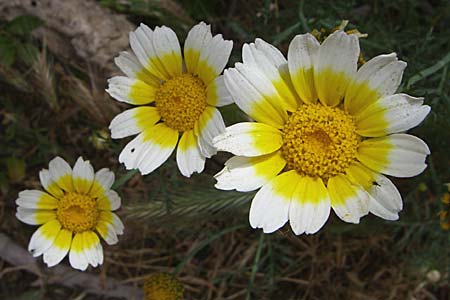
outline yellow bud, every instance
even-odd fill
[[[156,273],[150,275],[145,279],[144,286],[144,290],[145,300],[183,300],[184,288],[182,284],[176,279],[172,275],[163,273]]]

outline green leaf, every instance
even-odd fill
[[[260,233],[260,237],[257,250],[251,271],[250,278],[247,289],[247,293],[246,300],[251,300],[251,293],[253,286],[255,277],[258,270],[261,256],[262,249],[264,246],[264,233]]]
[[[9,157],[6,161],[7,168],[8,172],[8,177],[9,177],[11,181],[16,182],[21,181],[25,176],[25,170],[26,168],[25,161],[19,158],[11,157]]]
[[[275,36],[273,40],[273,44],[276,45],[278,45],[289,37],[293,35],[298,32],[302,25],[302,22],[297,22],[297,23],[289,27]]]
[[[8,23],[6,24],[5,29],[8,33],[18,35],[26,35],[30,34],[33,30],[44,24],[42,20],[35,16],[27,15],[23,15],[17,17]]]
[[[450,52],[448,52],[445,56],[436,63],[433,65],[423,70],[416,75],[412,76],[408,81],[407,85],[407,89],[408,89],[417,82],[423,79],[428,77],[438,71],[445,66],[450,63]]]
[[[39,51],[37,47],[29,43],[25,43],[18,46],[18,55],[23,62],[28,66],[32,65],[35,61],[37,57]]]
[[[9,67],[15,62],[17,52],[16,45],[13,40],[3,35],[0,35],[0,64]]]
[[[129,171],[124,175],[115,181],[112,187],[112,189],[116,189],[123,185],[124,184],[136,174],[138,174],[139,171],[137,169],[133,169]]]

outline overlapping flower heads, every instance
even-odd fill
[[[249,219],[252,227],[261,228],[268,233],[277,230],[289,220],[292,230],[297,234],[317,232],[328,219],[331,207],[344,222],[358,223],[361,217],[370,212],[385,219],[396,220],[402,207],[401,195],[391,181],[382,174],[400,177],[410,177],[419,174],[426,168],[425,159],[430,152],[426,144],[418,138],[403,132],[418,125],[430,111],[430,107],[423,104],[423,99],[395,93],[400,83],[406,63],[398,60],[396,54],[380,55],[370,60],[357,71],[357,63],[360,50],[357,36],[338,31],[330,35],[321,45],[312,34],[297,35],[291,42],[287,61],[276,48],[260,39],[243,46],[243,62],[225,71],[225,83],[237,105],[255,121],[236,124],[227,128],[225,132],[214,139],[214,145],[220,150],[232,152],[236,156],[227,161],[223,170],[216,175],[217,188],[227,190],[250,191],[259,189],[251,204]]]
[[[232,102],[223,82],[223,76],[219,76],[226,65],[232,48],[232,42],[224,40],[220,34],[212,36],[210,26],[202,22],[190,29],[184,45],[184,58],[176,34],[168,27],[157,27],[153,30],[142,23],[136,31],[130,33],[130,44],[134,53],[122,52],[115,62],[127,77],[121,76],[114,77],[109,80],[108,93],[116,100],[139,106],[125,111],[114,118],[110,125],[112,138],[121,138],[138,134],[123,150],[119,157],[119,161],[125,164],[126,169],[139,169],[142,174],[148,174],[165,162],[178,144],[176,158],[179,170],[185,176],[190,177],[193,172],[203,172],[205,160],[215,154],[216,150],[212,145],[212,138],[224,131],[225,127],[221,114],[216,107],[228,104]]]
[[[112,139],[137,135],[121,152],[119,159],[127,169],[137,169],[143,174],[149,174],[166,161],[177,147],[176,158],[179,171],[186,177],[203,171],[206,160],[219,150],[234,153],[216,177],[218,190],[258,191],[251,204],[249,218],[251,226],[270,234],[289,222],[294,234],[314,234],[327,222],[331,209],[345,222],[357,223],[370,212],[386,220],[396,220],[402,208],[402,198],[394,184],[385,176],[408,177],[420,174],[426,167],[425,159],[430,152],[425,142],[404,132],[420,124],[430,111],[430,107],[423,104],[423,99],[396,92],[407,63],[398,60],[395,53],[377,56],[358,68],[359,46],[358,36],[338,30],[330,35],[321,43],[311,34],[298,35],[290,43],[287,60],[278,49],[260,39],[242,47],[243,62],[221,74],[228,61],[233,42],[224,40],[220,34],[212,36],[210,26],[202,22],[190,29],[182,51],[175,33],[165,26],[152,29],[143,24],[129,34],[132,53],[123,52],[114,60],[125,76],[111,77],[107,91],[116,100],[138,106],[118,114],[110,124]],[[120,207],[120,197],[112,189],[114,174],[107,168],[95,172],[89,161],[78,158],[73,169],[60,156],[49,162],[49,169],[40,171],[40,180],[46,191],[26,190],[19,193],[17,219],[31,225],[41,225],[31,238],[28,249],[36,257],[41,255],[48,266],[57,265],[69,252],[69,262],[75,269],[84,270],[90,265],[95,267],[103,263],[103,252],[99,235],[110,245],[115,244],[125,228],[117,215],[112,212]],[[152,298],[182,299],[183,290],[170,275],[151,276],[146,284],[146,296]],[[226,128],[217,107],[234,102],[254,121],[239,123]],[[443,210],[441,220],[444,225],[449,215]]]
[[[98,234],[110,245],[116,244],[118,240],[117,235],[123,234],[124,227],[117,215],[112,212],[120,207],[121,200],[117,193],[111,189],[114,179],[114,173],[106,168],[101,169],[95,173],[93,168],[89,161],[84,161],[80,156],[72,169],[68,163],[60,157],[55,157],[49,164],[49,169],[43,169],[39,175],[41,183],[46,192],[38,190],[25,190],[19,193],[19,198],[15,201],[18,206],[16,215],[18,219],[27,224],[34,225],[41,225],[31,238],[28,248],[35,258],[43,254],[43,260],[49,267],[54,266],[61,262],[68,253],[71,266],[76,269],[85,270],[89,265],[96,267],[103,263],[103,251]]]

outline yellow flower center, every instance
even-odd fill
[[[183,300],[184,287],[181,283],[172,276],[168,274],[162,273],[157,273],[151,275],[147,277],[144,284],[144,288],[145,300]]]
[[[63,228],[75,233],[79,233],[88,230],[93,230],[97,223],[99,216],[99,211],[96,199],[93,198],[87,195],[81,194],[75,192],[71,192],[64,195],[59,201],[56,213],[57,217]]]
[[[187,131],[193,129],[196,122],[206,107],[206,89],[204,84],[201,79],[190,74],[184,74],[164,82],[156,92],[155,103],[163,121],[171,128],[181,132]]]
[[[282,129],[283,143],[281,150],[283,156],[287,162],[287,168],[296,170],[299,174],[314,177],[321,177],[326,185],[329,178],[345,172],[349,166],[356,158],[357,148],[361,139],[357,133],[353,118],[348,114],[339,108],[333,108],[318,104],[316,105],[302,105],[298,110],[291,114],[288,120]]]

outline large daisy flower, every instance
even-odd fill
[[[142,174],[148,174],[157,168],[168,159],[178,143],[176,158],[179,170],[183,175],[188,177],[194,172],[203,172],[205,160],[215,154],[216,150],[212,144],[212,138],[226,130],[221,114],[216,107],[232,103],[231,98],[224,85],[223,76],[219,76],[228,61],[232,48],[232,42],[224,40],[220,34],[213,37],[209,26],[202,22],[190,29],[184,45],[184,60],[182,55],[180,45],[176,35],[170,28],[163,26],[152,30],[142,23],[135,31],[130,33],[130,44],[134,53],[122,52],[115,60],[116,64],[127,76],[118,76],[110,79],[107,91],[116,100],[139,106],[123,112],[115,117],[110,124],[111,138],[121,138],[138,134],[121,152],[119,159],[127,169],[139,169]]]
[[[38,190],[25,190],[19,193],[19,198],[15,201],[18,206],[16,216],[22,222],[32,225],[41,225],[31,238],[28,248],[35,258],[42,255],[45,263],[50,267],[58,265],[69,252],[69,262],[74,269],[85,270],[89,264],[95,267],[103,263],[103,251],[98,234],[110,245],[116,244],[118,240],[117,236],[123,233],[124,226],[118,216],[112,212],[120,207],[121,201],[117,193],[111,189],[114,179],[114,173],[106,168],[101,169],[95,173],[91,163],[79,157],[74,166],[73,170],[67,162],[59,157],[55,157],[49,164],[49,169],[44,169],[39,173],[40,181],[46,192]]]
[[[232,152],[235,156],[227,161],[223,170],[216,175],[217,188],[225,190],[251,191],[260,188],[252,201],[249,218],[252,228],[261,228],[268,234],[283,226],[288,220],[295,234],[315,233],[324,225],[332,208],[339,218],[347,222],[356,223],[369,212],[388,220],[396,220],[402,207],[401,195],[391,181],[382,174],[398,177],[410,177],[419,174],[426,168],[425,159],[430,152],[426,144],[419,138],[402,133],[420,123],[430,111],[430,106],[423,105],[423,99],[401,94],[394,94],[399,85],[406,63],[397,59],[396,54],[380,55],[370,60],[357,70],[357,59],[360,51],[358,37],[339,31],[332,34],[321,44],[310,34],[298,35],[292,41],[289,47],[287,61],[277,49],[260,39],[243,46],[243,63],[237,63],[235,67],[225,71],[225,83],[237,105],[257,122],[239,123],[226,128],[226,132],[215,138],[214,143],[219,150]]]

